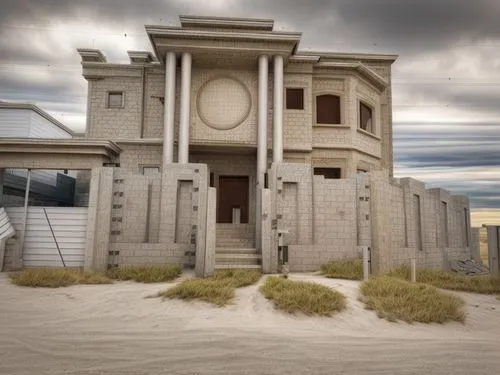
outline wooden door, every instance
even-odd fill
[[[240,223],[248,223],[249,199],[249,176],[219,176],[218,195],[217,223],[233,223],[236,218],[235,214],[239,209],[239,215]]]

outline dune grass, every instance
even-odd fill
[[[165,291],[159,292],[156,296],[173,299],[199,300],[214,304],[220,307],[224,306],[231,302],[235,295],[235,289],[238,288],[251,285],[257,282],[261,276],[260,272],[247,270],[225,270],[215,272],[214,277],[203,279],[189,279]]]
[[[28,268],[21,271],[9,273],[9,278],[12,283],[19,286],[32,287],[40,287],[51,288],[66,287],[71,285],[84,284],[110,284],[113,282],[102,273],[90,272],[75,268]]]
[[[453,321],[464,322],[466,316],[463,310],[464,302],[461,298],[441,291],[432,286],[420,283],[413,283],[393,277],[382,276],[369,279],[361,284],[362,300],[368,309],[376,311],[379,317],[392,321],[402,320],[408,323],[416,322],[427,323],[444,323],[448,321]]]
[[[153,283],[168,282],[173,280],[180,276],[182,272],[182,267],[178,265],[156,266],[150,265],[152,266],[128,266],[113,268],[107,271],[106,274],[109,278],[117,280],[126,281],[130,280],[142,283]]]
[[[487,275],[485,276],[469,276],[437,270],[423,269],[419,269],[417,272],[417,282],[428,284],[440,289],[444,289],[485,294],[495,294],[500,293],[500,278]],[[409,280],[410,269],[406,267],[391,270],[387,275],[392,277],[396,277],[405,280]]]
[[[340,260],[332,261],[322,266],[321,267],[321,275],[322,275],[328,278],[333,278],[355,280],[363,280],[363,267],[362,260],[358,259],[354,259],[352,260]]]
[[[299,312],[308,315],[330,316],[334,313],[344,310],[346,306],[346,297],[340,293],[325,286],[310,282],[296,281],[274,276],[267,279],[264,285],[261,286],[260,291],[266,298],[273,301],[276,308],[283,310],[289,313],[294,313]]]

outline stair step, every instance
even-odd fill
[[[215,267],[215,269],[248,269],[261,270],[263,266],[259,265],[236,265],[220,264],[216,264]]]
[[[256,254],[260,255],[259,251],[253,247],[249,248],[239,247],[217,247],[215,252],[217,253],[215,254]]]
[[[251,260],[260,261],[262,255],[258,254],[254,254],[236,253],[216,253],[216,263],[220,260]]]

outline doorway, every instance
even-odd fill
[[[219,176],[218,193],[217,223],[226,223],[239,224],[248,223],[249,213],[249,176]]]

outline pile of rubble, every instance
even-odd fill
[[[489,272],[488,268],[483,264],[472,259],[467,259],[465,260],[450,261],[450,266],[452,271],[462,274],[469,275],[487,275]]]

